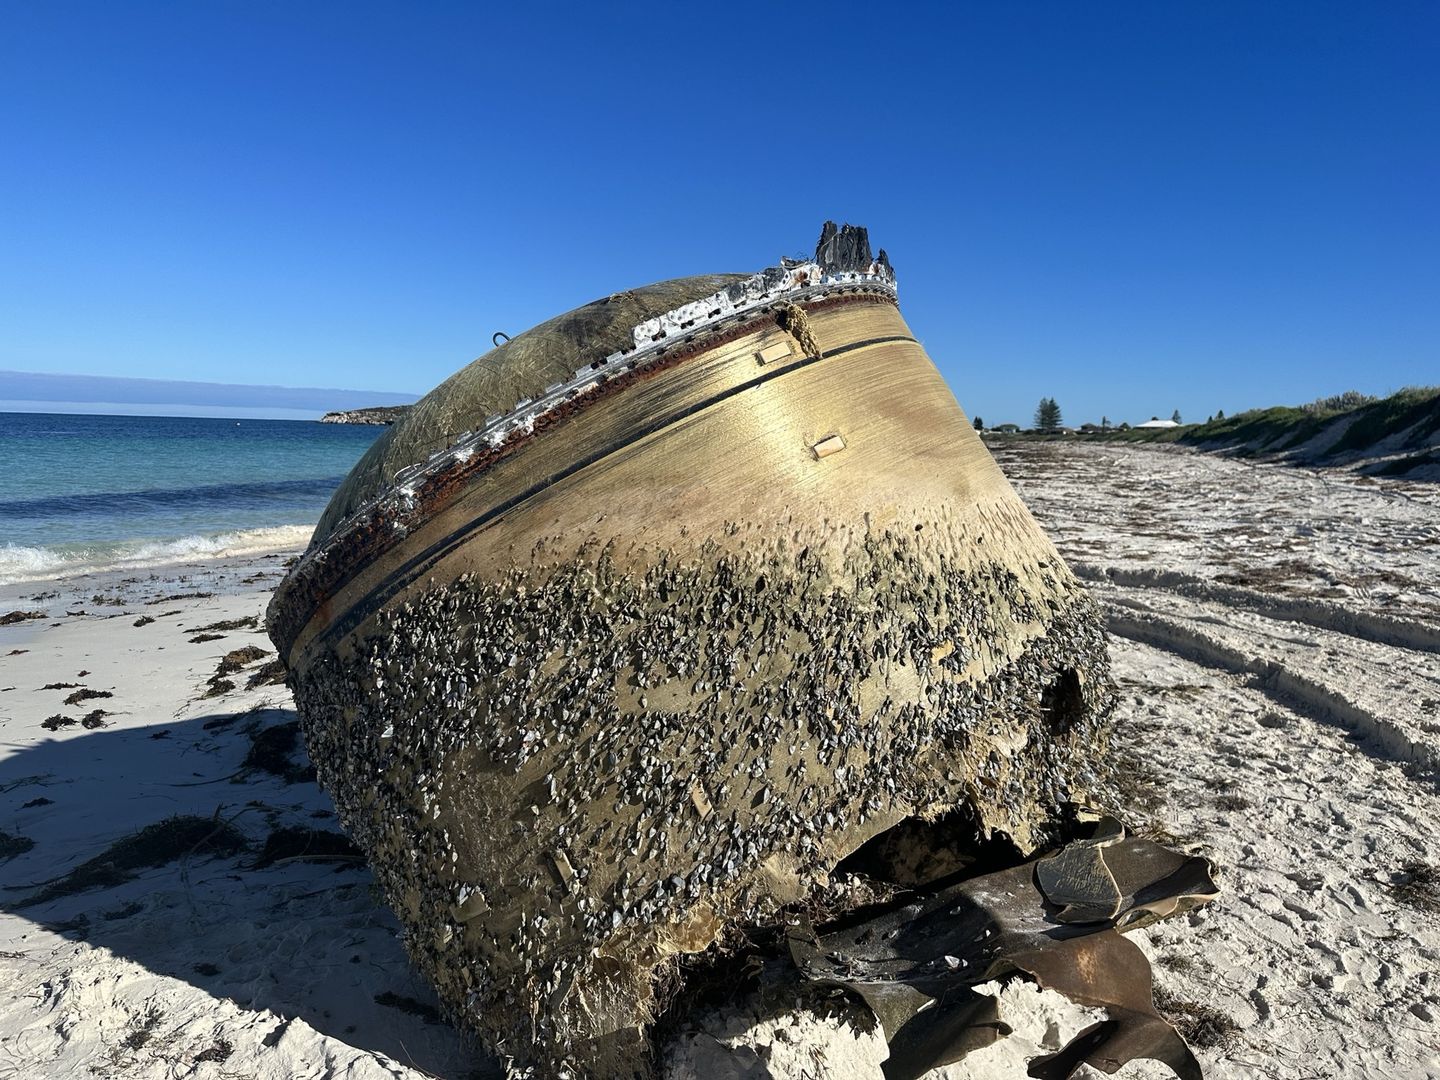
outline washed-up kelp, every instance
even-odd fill
[[[730,925],[759,925],[812,898],[842,859],[885,830],[963,808],[981,836],[1006,835],[1028,852],[1048,842],[1060,807],[1087,787],[1104,751],[1111,692],[1102,627],[1095,608],[1003,477],[897,310],[895,278],[884,252],[873,256],[865,230],[827,225],[814,258],[747,274],[687,278],[613,294],[507,340],[432,391],[374,444],[342,487],[270,606],[268,628],[286,662],[317,773],[406,928],[408,949],[456,1020],[480,1032],[496,1051],[546,1075],[642,1076],[652,1068],[647,1030],[682,956],[705,951]]]

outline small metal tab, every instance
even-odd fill
[[[755,353],[757,363],[761,365],[776,362],[792,355],[793,351],[789,341],[780,341],[764,347]]]

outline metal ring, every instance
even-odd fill
[[[509,335],[502,332],[497,332],[492,335],[492,345],[497,348],[501,343],[498,339],[503,338],[507,344],[511,339]]]

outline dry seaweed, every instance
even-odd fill
[[[1201,1048],[1214,1048],[1226,1045],[1242,1029],[1234,1019],[1213,1007],[1179,998],[1164,989],[1156,987],[1153,994],[1156,1011],[1178,1030],[1188,1044]]]
[[[439,1012],[433,1007],[408,996],[400,995],[389,990],[373,996],[376,1003],[422,1019],[426,1024],[438,1024],[442,1022]]]
[[[156,1006],[151,1006],[145,1015],[121,1043],[124,1048],[134,1051],[143,1048],[152,1038],[163,1017],[161,1012]]]
[[[270,655],[269,651],[253,645],[248,645],[225,654],[219,664],[216,673],[217,677],[231,674],[252,663],[266,656]]]
[[[269,661],[254,672],[247,681],[246,685],[247,689],[254,689],[261,686],[284,684],[288,674],[287,666],[282,658],[277,657]]]
[[[195,1064],[210,1062],[220,1063],[226,1061],[233,1052],[233,1046],[229,1041],[222,1038],[217,1040],[212,1046],[198,1054],[194,1059]]]
[[[259,628],[259,622],[257,617],[252,615],[240,618],[220,621],[186,631],[190,633],[204,633],[225,632],[243,629],[255,630]]]
[[[300,747],[300,726],[297,720],[258,730],[252,736],[252,745],[242,764],[242,769],[257,770],[270,773],[283,779],[288,783],[306,782],[315,779],[314,766],[297,764],[291,757]]]
[[[0,616],[0,626],[10,625],[28,620],[43,619],[48,617],[48,613],[43,611],[36,611],[13,610]]]
[[[271,831],[254,866],[259,870],[285,860],[363,862],[363,855],[348,838],[341,833],[298,826],[285,826]]]
[[[85,701],[111,698],[115,695],[108,691],[100,691],[82,688],[67,696],[64,700],[65,705],[77,705]]]
[[[148,826],[115,842],[98,855],[82,863],[63,876],[50,882],[16,906],[24,907],[98,888],[109,888],[132,880],[137,871],[160,866],[191,856],[224,856],[237,854],[247,848],[244,836],[227,822],[190,815],[176,815]]]
[[[8,859],[26,853],[34,847],[35,843],[31,838],[9,833],[0,828],[0,859]]]
[[[1430,864],[1418,862],[1407,862],[1400,867],[1398,878],[1390,887],[1397,899],[1419,909],[1431,911],[1440,911],[1440,868]]]

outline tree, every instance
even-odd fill
[[[1215,418],[1217,421],[1224,420],[1225,418],[1224,410],[1222,409],[1216,412]]]
[[[1102,416],[1101,427],[1102,431],[1105,430],[1109,430],[1110,426],[1111,426],[1107,416]]]
[[[973,426],[976,431],[983,431],[985,427],[982,417],[976,416],[973,421]]]
[[[1047,397],[1041,399],[1035,414],[1035,427],[1040,431],[1046,433],[1053,433],[1059,430],[1061,423],[1061,411],[1055,399]]]
[[[1177,408],[1173,413],[1171,418],[1174,423],[1178,424],[1182,423],[1181,414]]]

